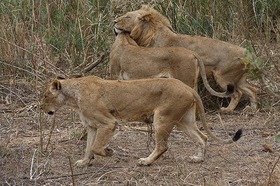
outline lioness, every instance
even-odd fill
[[[222,111],[229,112],[233,111],[236,107],[243,93],[249,96],[251,104],[251,109],[256,110],[257,108],[257,100],[256,89],[246,82],[246,72],[245,65],[242,59],[249,57],[248,52],[246,49],[229,43],[214,39],[203,37],[178,34],[174,32],[168,19],[157,11],[147,6],[142,6],[142,8],[138,10],[126,13],[126,14],[115,19],[115,24],[114,26],[115,30],[122,32],[122,31],[129,32],[131,37],[141,46],[156,47],[162,47],[171,46],[184,47],[197,53],[201,58],[205,65],[207,76],[213,74],[217,83],[225,90],[229,84],[234,86],[235,91],[231,98],[230,104],[225,108],[221,108]]]
[[[207,141],[207,138],[197,127],[195,119],[195,105],[197,105],[201,120],[205,129],[210,136],[222,143],[231,143],[239,139],[242,131],[238,130],[236,134],[232,139],[224,140],[217,137],[210,131],[207,125],[203,106],[200,97],[194,90],[177,79],[170,78],[156,78],[136,80],[104,80],[95,76],[90,76],[75,79],[55,80],[49,85],[44,95],[41,106],[42,110],[51,115],[55,113],[59,108],[65,105],[74,108],[79,114],[81,121],[87,128],[87,143],[84,158],[76,162],[76,165],[81,166],[89,164],[94,155],[107,156],[112,156],[113,150],[107,148],[107,144],[112,136],[117,124],[117,119],[137,120],[153,114],[153,121],[155,129],[155,137],[156,145],[154,150],[148,157],[139,159],[139,165],[148,165],[152,163],[162,155],[167,149],[167,141],[170,134],[175,125],[186,134],[199,146],[198,154],[192,157],[193,161],[200,162],[204,160],[205,149]]]
[[[197,90],[197,84],[199,72],[208,91],[213,95],[220,97],[229,97],[233,91],[229,84],[227,91],[223,93],[219,93],[213,90],[210,86],[207,80],[205,73],[204,65],[202,61],[198,59],[197,55],[193,52],[185,48],[181,47],[165,47],[151,48],[139,47],[135,41],[131,38],[128,33],[119,33],[116,37],[116,39],[112,46],[110,54],[110,69],[111,79],[119,79],[123,80],[132,79],[140,79],[145,78],[156,77],[175,78],[180,80],[191,87]],[[200,69],[198,66],[199,63]]]

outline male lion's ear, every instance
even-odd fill
[[[141,10],[144,10],[149,11],[151,9],[148,5],[144,4],[141,6]]]
[[[138,18],[139,20],[147,22],[150,22],[152,18],[152,15],[149,13],[145,13],[147,14],[140,15]]]
[[[59,90],[61,90],[61,85],[60,81],[56,80],[54,80],[51,85],[50,90],[52,93],[55,93]]]

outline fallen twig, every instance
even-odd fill
[[[105,172],[109,171],[109,170],[104,170],[106,169],[102,170],[101,169],[97,170],[89,172],[80,173],[74,174],[73,175],[69,174],[66,175],[56,176],[44,178],[44,180],[60,179],[61,178],[69,177],[72,176],[71,177],[84,175],[96,173]],[[110,170],[113,168],[115,169],[116,168],[122,168],[124,167],[110,167]]]
[[[99,56],[101,57],[99,58],[95,61],[86,67],[82,70],[83,73],[87,73],[97,66],[97,65],[103,61],[105,57],[109,55],[109,52],[107,51],[105,51],[103,55]]]
[[[72,181],[73,186],[75,186],[75,181],[73,171],[71,160],[69,156],[68,155],[69,164],[71,173]]]
[[[34,160],[37,149],[35,149],[33,154],[31,162],[30,171],[29,179],[32,180],[35,173],[36,172],[33,173]]]

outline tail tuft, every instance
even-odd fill
[[[236,141],[240,139],[242,135],[242,129],[239,129],[235,134],[233,138],[231,139],[234,141]]]
[[[234,87],[235,89],[234,85],[230,84],[228,84],[227,87],[227,93],[226,91],[227,95],[233,94],[234,92]]]

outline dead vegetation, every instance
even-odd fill
[[[280,169],[279,159],[280,147],[275,138],[279,129],[279,113],[273,110],[260,112],[254,115],[239,113],[231,115],[222,115],[208,114],[207,118],[213,130],[219,136],[226,136],[226,132],[232,134],[237,126],[244,129],[244,137],[236,143],[229,145],[221,145],[211,140],[209,145],[205,162],[198,164],[190,163],[188,157],[195,152],[195,145],[179,131],[174,131],[171,135],[169,141],[170,149],[157,161],[153,165],[146,167],[136,165],[137,159],[148,154],[152,149],[154,142],[148,125],[140,123],[123,123],[118,129],[109,145],[115,150],[114,156],[109,158],[96,157],[92,162],[92,166],[83,168],[74,167],[73,163],[83,155],[86,142],[80,139],[82,128],[78,118],[71,110],[64,110],[52,118],[44,117],[36,107],[19,113],[9,112],[1,112],[1,144],[0,148],[1,166],[1,171],[0,175],[2,184],[13,185],[86,185],[168,185],[172,184],[181,185],[278,185]]]

